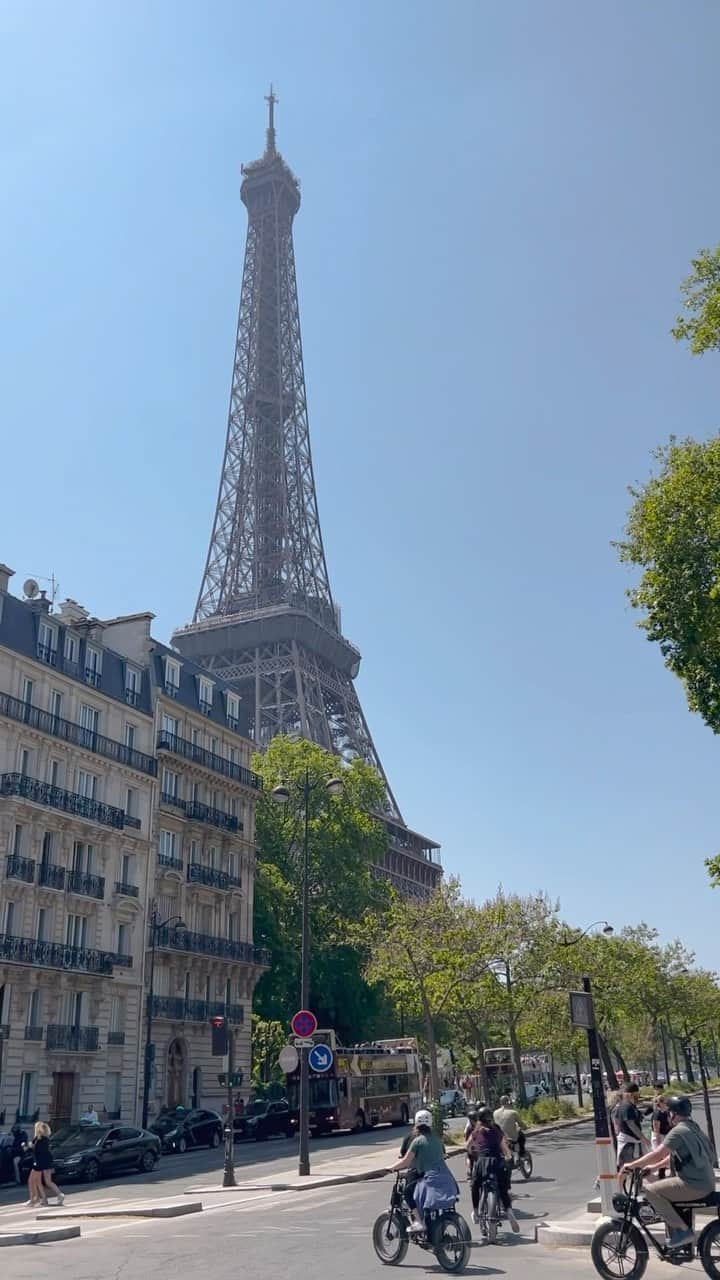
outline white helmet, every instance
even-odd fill
[[[426,1109],[422,1109],[417,1111],[414,1118],[414,1122],[415,1126],[422,1125],[429,1127],[432,1127],[432,1116],[430,1111]]]

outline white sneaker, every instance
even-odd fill
[[[510,1224],[511,1228],[514,1233],[519,1233],[520,1227],[518,1222],[512,1210],[508,1208],[507,1213],[507,1217]]]
[[[472,1214],[472,1220],[474,1224],[480,1224],[480,1217],[479,1212],[473,1209]]]

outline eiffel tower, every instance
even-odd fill
[[[384,866],[374,869],[407,894],[426,895],[442,875],[436,843],[406,827],[372,739],[353,683],[362,659],[356,647],[342,635],[339,611],[332,598],[319,521],[311,455],[292,234],[293,220],[300,206],[299,182],[277,149],[274,121],[276,99],[271,86],[265,152],[259,160],[242,167],[241,197],[249,215],[224,461],[206,565],[192,623],[174,632],[173,643],[183,654],[236,685],[247,716],[246,729],[261,747],[279,732],[304,736],[347,760],[358,756],[373,766],[384,780],[386,800],[382,818],[390,838]]]

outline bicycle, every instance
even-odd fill
[[[421,1232],[410,1232],[411,1214],[404,1198],[405,1178],[397,1173],[391,1194],[389,1210],[379,1216],[373,1226],[373,1246],[378,1257],[384,1265],[398,1265],[405,1259],[410,1241],[425,1251],[433,1252],[443,1271],[458,1274],[464,1271],[469,1261],[472,1237],[469,1225],[454,1208],[429,1211],[425,1216],[425,1229]]]
[[[524,1153],[520,1154],[517,1141],[509,1141],[511,1153],[511,1172],[520,1171],[525,1182],[532,1176],[533,1168],[533,1162],[532,1155],[525,1149]]]
[[[623,1191],[613,1196],[613,1207],[618,1217],[603,1221],[596,1230],[591,1243],[591,1257],[596,1270],[606,1280],[641,1280],[648,1265],[650,1247],[663,1260],[678,1266],[698,1258],[706,1273],[713,1280],[720,1280],[720,1217],[708,1223],[697,1239],[675,1250],[658,1241],[649,1229],[649,1225],[658,1221],[648,1203],[641,1199],[642,1170],[632,1170],[623,1183]],[[675,1208],[690,1230],[694,1230],[694,1215],[697,1208],[707,1206],[717,1208],[720,1214],[720,1192],[714,1191],[694,1202],[676,1203]]]
[[[498,1231],[502,1221],[497,1174],[497,1160],[486,1157],[479,1157],[475,1164],[482,1160],[482,1167],[480,1172],[481,1186],[477,1212],[481,1235],[487,1242],[492,1244],[496,1243]]]

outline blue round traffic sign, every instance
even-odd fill
[[[294,1034],[299,1038],[305,1039],[313,1035],[317,1027],[317,1020],[314,1014],[307,1010],[300,1010],[294,1016],[291,1023],[291,1027]]]
[[[308,1062],[311,1069],[317,1072],[322,1072],[326,1071],[332,1066],[333,1058],[332,1050],[328,1047],[321,1044],[316,1044],[310,1051],[308,1057]]]

